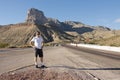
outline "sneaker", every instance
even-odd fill
[[[41,68],[48,68],[44,65],[42,65]]]
[[[38,65],[35,65],[36,68],[39,68]]]

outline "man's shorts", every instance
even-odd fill
[[[39,54],[39,57],[43,57],[43,53],[42,49],[35,48],[35,56],[36,58]]]

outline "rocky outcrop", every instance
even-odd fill
[[[29,68],[28,71],[25,67],[25,70],[21,71],[23,70],[21,70],[14,72],[9,73],[5,73],[1,75],[0,76],[0,80],[95,80],[93,76],[83,71],[79,70],[68,69],[62,68],[48,68],[43,70],[41,69],[33,69],[32,67],[31,71]]]
[[[43,24],[47,22],[47,18],[45,17],[43,12],[38,10],[34,8],[32,8],[28,10],[26,22],[30,23]]]
[[[65,21],[64,23],[68,25],[71,25],[73,27],[81,27],[85,26],[83,23],[75,21]]]
[[[51,25],[57,26],[61,26],[61,22],[59,20],[52,18],[46,18],[48,19],[48,23]]]

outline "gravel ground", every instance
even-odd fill
[[[23,68],[25,69],[16,70],[18,71],[13,71],[1,74],[0,76],[0,80],[95,80],[90,74],[86,73],[83,71],[76,70],[72,69],[60,68],[51,68],[41,69],[37,68],[39,69],[31,68]]]

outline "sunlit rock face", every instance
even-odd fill
[[[45,17],[43,12],[34,8],[32,8],[28,10],[26,22],[30,23],[43,24],[47,22],[47,18]]]

